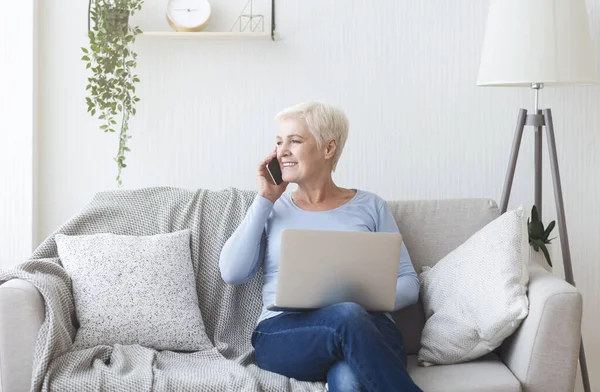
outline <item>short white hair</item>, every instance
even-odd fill
[[[318,101],[307,101],[287,108],[278,113],[274,118],[278,121],[288,118],[292,118],[304,122],[309,132],[315,137],[318,149],[322,148],[324,144],[333,139],[336,141],[336,152],[332,159],[332,171],[335,171],[338,162],[342,152],[348,136],[349,124],[347,117],[341,109]]]

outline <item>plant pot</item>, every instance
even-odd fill
[[[103,18],[105,21],[105,27],[108,32],[114,32],[119,30],[120,28],[124,36],[128,33],[129,16],[129,10],[115,7],[109,7],[104,10]],[[91,15],[90,16],[92,0],[90,0],[88,6],[88,31],[90,31]]]
[[[126,9],[110,8],[106,10],[106,30],[110,32],[116,32],[120,29],[123,33],[123,36],[127,34],[128,29],[129,11]]]
[[[541,266],[548,271],[552,273],[553,269],[548,263],[542,250],[540,249],[536,252],[534,248],[531,245],[529,248],[529,264],[537,264]],[[546,244],[551,261],[554,262],[553,251],[553,244]]]

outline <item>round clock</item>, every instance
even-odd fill
[[[211,12],[211,7],[208,0],[169,0],[167,5],[166,16],[168,22],[170,26],[179,32],[189,32],[200,31],[207,25]]]

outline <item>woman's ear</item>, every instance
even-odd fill
[[[332,158],[335,154],[337,147],[335,139],[333,139],[328,142],[325,152],[325,158],[327,159]]]

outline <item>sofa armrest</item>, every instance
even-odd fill
[[[529,305],[529,313],[515,333],[502,344],[501,359],[522,384],[523,391],[530,392],[574,391],[574,386],[581,338],[582,296],[577,289],[565,281],[553,275],[537,265],[531,265],[530,270],[530,279],[528,291]]]
[[[30,390],[32,376],[34,351],[38,333],[45,317],[44,302],[43,298],[36,288],[27,281],[13,278],[0,286],[0,392],[24,392]]]

